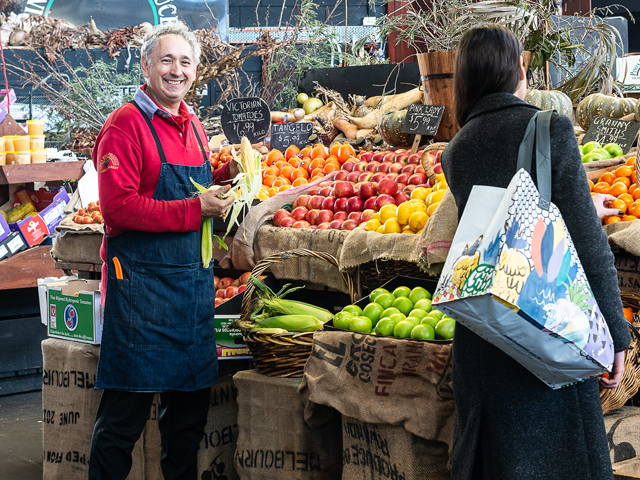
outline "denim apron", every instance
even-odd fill
[[[95,389],[110,389],[139,392],[192,391],[212,386],[218,382],[218,362],[214,334],[214,284],[213,261],[209,268],[204,268],[201,259],[201,232],[175,233],[154,233],[135,231],[126,231],[114,236],[107,236],[108,279],[105,303],[103,334]],[[168,163],[156,131],[149,118],[135,102],[131,102],[142,114],[156,143],[162,164],[158,182],[152,199],[165,201],[182,200],[191,197],[195,189],[188,177],[203,185],[212,184],[212,172],[206,153],[194,124],[191,124],[203,155],[203,164],[199,166],[187,166]],[[124,279],[117,279],[113,261],[115,256],[120,261]]]

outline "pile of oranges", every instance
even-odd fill
[[[320,144],[305,147],[301,149],[293,145],[289,146],[284,153],[276,149],[270,151],[262,163],[263,186],[258,196],[259,200],[265,200],[283,191],[309,183],[325,176],[330,173],[340,170],[342,164],[356,155],[354,149],[349,143],[343,144],[335,143],[330,150]]]
[[[589,182],[592,194],[598,193],[611,195],[616,197],[616,200],[609,202],[608,208],[616,208],[623,212],[623,215],[607,216],[602,219],[603,224],[609,224],[624,221],[631,221],[640,218],[640,189],[637,185],[636,180],[635,158],[630,158],[625,164],[617,168],[613,171],[604,173],[599,179],[597,183]]]

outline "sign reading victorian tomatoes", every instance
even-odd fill
[[[63,18],[68,22],[77,26],[86,25],[93,18],[98,28],[103,31],[110,29],[133,26],[146,22],[155,25],[183,20],[193,29],[217,27],[217,32],[224,41],[228,41],[228,3],[223,0],[203,0],[199,1],[179,0],[111,0],[102,2],[91,0],[25,0],[22,14],[24,18],[30,15],[42,15],[53,18]]]

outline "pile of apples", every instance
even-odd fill
[[[214,274],[215,303],[215,306],[218,306],[236,295],[241,294],[245,291],[247,282],[248,282],[251,272],[246,272],[236,279],[229,277],[223,277],[221,278]]]
[[[324,182],[309,190],[307,194],[299,196],[290,212],[284,209],[277,210],[273,218],[273,226],[282,227],[352,230],[361,224],[367,222],[386,205],[392,204],[398,206],[411,199],[412,192],[419,187],[430,189],[431,184],[420,162],[422,151],[412,154],[404,150],[381,152],[362,152],[359,156],[347,159],[336,174],[334,181]],[[440,162],[434,158],[433,167],[436,174],[442,173]]]

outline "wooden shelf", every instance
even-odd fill
[[[84,174],[84,161],[71,161],[69,162],[51,162],[39,164],[9,165],[0,166],[0,185],[17,184],[24,183],[54,181],[76,179],[80,179]]]
[[[50,254],[51,245],[40,245],[26,250],[4,260],[0,261],[0,290],[37,287],[37,278],[54,277],[59,277],[63,276],[63,272],[55,267],[55,263]]]

